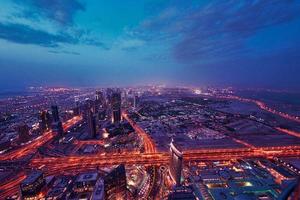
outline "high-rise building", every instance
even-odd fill
[[[39,196],[46,184],[43,174],[41,171],[34,171],[28,176],[27,176],[25,180],[21,183],[20,187],[22,199],[26,200],[33,199],[39,199]]]
[[[23,123],[21,124],[17,127],[17,131],[19,136],[19,141],[23,143],[27,142],[30,138],[30,137],[29,133],[30,129],[26,124]]]
[[[84,111],[86,115],[88,114],[89,110],[93,110],[91,111],[95,112],[95,102],[92,100],[88,98],[85,99],[84,107]]]
[[[80,106],[80,102],[78,97],[75,97],[75,107],[73,109],[74,115],[80,115],[81,111]]]
[[[43,110],[45,111],[40,112],[39,121],[39,125],[42,131],[48,130],[52,127],[51,126],[52,121],[51,116],[47,110]]]
[[[115,123],[120,122],[121,120],[121,92],[117,91],[112,94],[111,100],[112,116],[112,122]]]
[[[114,92],[115,91],[111,88],[107,88],[106,91],[106,97],[108,102],[111,102],[112,96],[112,95]]]
[[[104,97],[104,96],[102,92],[103,91],[98,91],[100,90],[96,91],[95,97],[95,101],[101,103],[99,104],[103,103]]]
[[[138,95],[135,95],[133,98],[133,107],[134,109],[138,107],[139,102],[139,98]]]
[[[59,113],[58,108],[58,106],[57,105],[53,105],[51,106],[52,112],[53,122],[56,122],[60,121]]]
[[[176,184],[176,186],[180,186],[181,184],[182,167],[183,159],[183,155],[181,151],[175,146],[173,140],[172,141],[170,145],[170,152],[171,156],[170,159],[170,164],[169,169],[170,175],[173,180]]]
[[[100,108],[101,108],[104,101],[104,97],[102,91],[97,90],[95,94],[95,99],[94,103],[93,107],[94,106],[93,110],[96,115],[98,113]]]
[[[122,121],[121,120],[121,110],[119,109],[113,109],[112,112],[112,122],[115,123]]]
[[[59,114],[58,107],[57,105],[54,105],[50,108],[52,108],[52,116],[53,120],[52,125],[52,129],[55,133],[56,131],[58,135],[62,135],[64,132],[63,128],[62,123],[60,120]]]
[[[79,97],[77,96],[75,96],[74,99],[75,103],[75,107],[79,107],[80,105]]]
[[[98,111],[98,119],[101,120],[105,120],[106,118],[106,109],[102,108]]]
[[[126,172],[124,164],[121,164],[104,177],[104,195],[106,200],[112,200],[123,199],[125,200],[127,196],[127,191],[126,184],[127,186],[126,177]]]
[[[91,110],[89,110],[87,114],[87,117],[88,131],[91,138],[95,138],[97,133],[97,118]]]

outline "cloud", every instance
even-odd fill
[[[79,42],[75,39],[71,37],[63,35],[57,35],[51,34],[47,32],[39,30],[36,30],[28,26],[20,24],[6,24],[0,23],[0,38],[13,42],[23,44],[31,44],[38,45],[46,47],[58,47],[60,42],[61,43],[65,43],[74,44]]]
[[[252,49],[248,49],[246,45],[247,40],[261,30],[275,25],[291,21],[297,17],[299,17],[300,11],[299,2],[297,5],[296,1],[283,0],[265,1],[223,1],[223,3],[213,3],[184,17],[183,21],[192,21],[191,25],[187,29],[183,29],[183,39],[174,47],[174,54],[177,59],[183,61],[196,60],[196,61],[207,58],[229,57],[238,54],[240,55],[248,53]]]
[[[134,39],[126,38],[125,40],[125,38],[121,40],[118,45],[120,48],[121,49],[125,51],[134,51],[141,47],[145,45],[145,41],[144,40]]]
[[[63,44],[71,44],[75,45],[77,44],[81,44],[100,47],[105,50],[109,50],[109,48],[103,43],[84,34],[73,37],[74,34],[66,33],[61,32],[57,34],[49,33],[46,31],[34,29],[28,25],[9,23],[0,23],[0,38],[12,42],[22,44],[30,44],[54,48],[59,47]]]
[[[223,1],[211,1],[203,6],[193,6],[181,8],[182,7],[180,3],[170,5],[165,8],[158,14],[154,17],[148,19],[142,23],[138,32],[140,37],[152,40],[159,40],[166,43],[170,40],[173,44],[173,55],[178,61],[185,62],[197,62],[203,60],[225,58],[237,55],[247,55],[251,50],[247,45],[247,40],[252,37],[258,32],[267,28],[292,21],[300,16],[300,2],[295,0],[275,0],[271,1],[257,0],[253,1],[245,0],[225,0]]]
[[[15,0],[16,3],[24,5],[29,6],[29,10],[32,12],[35,8],[35,11],[39,13],[38,14],[42,16],[50,19],[62,25],[72,25],[73,23],[74,17],[77,12],[81,11],[85,11],[85,5],[76,0]],[[31,17],[35,17],[35,15],[29,14],[27,14],[31,12],[24,12],[24,16]]]
[[[8,12],[7,17],[2,19],[0,22],[0,39],[4,39],[11,42],[22,44],[31,44],[46,47],[58,47],[64,44],[71,44],[75,45],[80,44],[99,47],[105,50],[109,49],[104,43],[97,38],[93,36],[92,31],[78,27],[74,22],[74,17],[77,12],[85,10],[85,6],[76,0],[13,0],[17,4],[12,4],[13,12]]]
[[[109,47],[104,43],[96,39],[88,37],[89,38],[82,39],[82,43],[86,45],[101,47],[103,50],[110,50],[110,47]]]
[[[52,50],[47,51],[50,53],[59,54],[63,53],[64,54],[76,55],[80,55],[80,53],[78,52],[73,51],[69,51],[63,50],[64,51]]]

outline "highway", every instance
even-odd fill
[[[93,169],[100,167],[108,167],[121,164],[132,165],[140,165],[138,164],[149,166],[157,165],[157,166],[169,164],[170,156],[168,152],[158,152],[154,142],[148,134],[124,112],[122,115],[132,126],[138,135],[143,139],[144,145],[144,153],[134,152],[128,152],[105,154],[96,154],[88,156],[84,155],[73,155],[61,157],[33,157],[30,162],[27,168],[37,169],[42,169],[46,175],[58,175],[64,173],[75,173],[82,170]],[[243,141],[233,138],[237,142],[243,145],[245,148],[217,149],[196,149],[183,151],[184,162],[187,163],[191,161],[207,161],[245,159],[246,158],[262,158],[285,157],[291,157],[300,156],[300,146],[286,146],[264,147],[256,147]],[[55,132],[49,131],[29,144],[7,153],[0,156],[0,161],[6,161],[19,159],[36,152],[38,148],[50,141],[55,136]],[[26,172],[21,172],[12,179],[5,183],[0,184],[0,199],[18,192],[20,183],[26,178]],[[298,118],[269,108],[262,102],[259,101],[232,96],[225,96],[228,98],[255,103],[262,109],[290,120],[300,122]],[[77,116],[66,122],[62,125],[65,131],[82,119],[83,118]],[[81,146],[87,144],[103,144],[103,141],[76,141],[77,146]],[[277,130],[293,136],[300,137],[299,133],[285,129],[280,128],[276,128]]]
[[[128,153],[114,154],[83,156],[73,156],[63,157],[33,158],[31,161],[30,166],[34,168],[38,168],[43,165],[47,166],[47,170],[56,169],[66,170],[70,167],[95,166],[108,166],[117,165],[122,163],[130,165],[139,164],[151,165],[155,165],[168,164],[170,158],[168,153],[136,153],[126,152]],[[183,152],[184,160],[186,162],[197,160],[226,160],[247,158],[258,157],[279,157],[300,156],[300,146],[288,146],[286,147],[272,147],[254,148],[256,149],[248,148],[225,149],[195,150],[189,150]]]
[[[26,174],[24,170],[23,172],[18,173],[15,177],[8,182],[5,183],[0,185],[0,199],[4,199],[8,196],[9,196],[13,195],[19,191],[19,186],[22,181],[26,178]]]
[[[19,159],[28,155],[33,154],[37,151],[38,148],[42,146],[46,143],[50,141],[56,135],[55,132],[51,131],[47,131],[49,132],[46,132],[41,136],[37,138],[33,141],[32,142],[17,149],[6,153],[0,156],[0,161],[7,160],[14,160]],[[77,116],[73,118],[64,123],[63,122],[63,126],[64,130],[66,130],[81,120],[82,120],[82,117],[78,116]]]
[[[136,123],[131,119],[129,118],[127,113],[124,112],[122,115],[124,119],[126,119],[134,129],[139,136],[143,139],[144,143],[145,153],[153,153],[157,152],[156,148],[155,143],[145,131]]]
[[[276,127],[277,130],[287,134],[293,136],[300,138],[300,133],[295,131],[282,128],[278,127]]]
[[[132,165],[140,165],[138,164],[149,166],[158,165],[156,166],[164,165],[168,165],[170,157],[169,158],[169,153],[134,153],[126,152],[128,153],[114,154],[83,156],[51,157],[35,158],[32,159],[29,165],[30,168],[42,168],[46,175],[58,175],[64,173],[75,173],[81,170],[94,169],[98,167],[108,167],[121,164]],[[187,163],[191,161],[208,161],[240,159],[253,158],[253,157],[258,158],[289,157],[300,156],[300,146],[290,146],[286,147],[277,147],[251,148],[225,149],[195,150],[183,151],[184,162]],[[5,196],[15,194],[18,190],[19,184],[26,178],[25,174],[19,174],[17,178],[5,184],[0,186],[0,190],[6,191],[0,194],[0,198]]]

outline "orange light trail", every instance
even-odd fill
[[[300,133],[295,131],[290,130],[278,127],[276,129],[279,131],[287,134],[293,136],[300,138]]]
[[[35,140],[27,145],[21,147],[17,149],[4,154],[0,156],[0,160],[14,160],[19,159],[27,155],[35,153],[37,149],[54,138],[55,134],[55,132],[51,131],[47,131],[49,132],[46,132],[39,138]],[[82,117],[78,116],[77,116],[73,118],[64,123],[63,126],[64,130],[66,130],[81,120],[82,120]]]
[[[140,137],[143,138],[145,150],[145,153],[153,153],[157,152],[156,147],[154,142],[146,132],[136,123],[131,119],[129,118],[127,113],[123,113],[122,115],[124,119],[126,119],[135,130]]]

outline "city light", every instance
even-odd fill
[[[0,200],[249,200],[300,200],[300,194],[300,31],[300,1],[231,0],[227,1],[161,1],[141,0],[135,1],[41,0],[11,0],[0,2]]]

